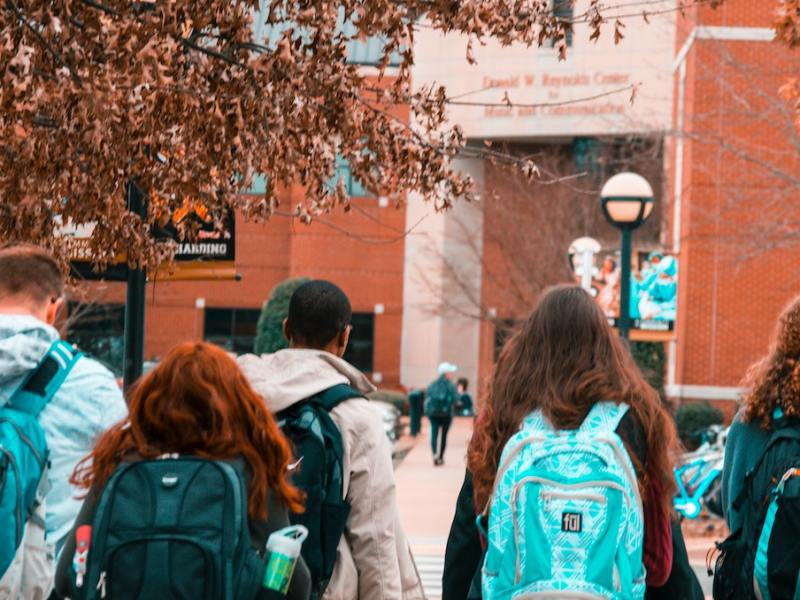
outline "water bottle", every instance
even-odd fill
[[[263,587],[286,595],[301,551],[302,544],[308,535],[308,531],[303,525],[295,525],[274,532],[269,537],[266,546],[268,558],[262,581]]]

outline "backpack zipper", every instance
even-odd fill
[[[106,570],[102,570],[96,588],[100,593],[101,598],[106,598]]]
[[[543,490],[539,495],[547,502],[554,499],[567,500],[588,500],[603,504],[607,504],[607,498],[601,494],[589,493],[574,493]]]
[[[1,446],[0,447],[0,452],[7,457],[9,463],[14,472],[15,476],[17,492],[17,501],[15,505],[16,520],[15,541],[15,546],[18,547],[22,540],[22,510],[21,503],[24,499],[23,496],[19,470],[15,460],[11,452]]]
[[[24,444],[28,446],[34,455],[41,468],[44,468],[44,460],[35,447],[30,439],[15,422],[10,419],[4,418],[0,418],[0,423],[6,423],[10,424]]]

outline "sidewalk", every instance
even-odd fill
[[[429,600],[437,600],[441,594],[441,578],[447,537],[454,514],[456,500],[464,478],[467,445],[472,429],[472,418],[456,418],[449,433],[444,466],[433,467],[428,424],[426,420],[413,448],[398,466],[396,473],[397,496],[400,514],[422,577]]]

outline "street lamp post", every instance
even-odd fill
[[[635,173],[623,172],[612,177],[606,182],[601,191],[601,206],[605,217],[613,225],[621,230],[622,237],[621,246],[620,305],[618,326],[620,335],[624,340],[628,341],[630,326],[630,289],[632,242],[633,231],[644,223],[652,212],[655,200],[652,188],[645,178]]]
[[[570,246],[568,252],[571,267],[574,273],[581,278],[581,287],[591,294],[594,265],[594,256],[600,252],[601,246],[597,240],[589,237],[582,237],[573,241]]]

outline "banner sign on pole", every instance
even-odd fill
[[[149,278],[161,281],[200,280],[232,280],[237,278],[235,267],[235,213],[231,210],[225,216],[221,229],[217,228],[212,216],[202,204],[187,201],[173,216],[173,221],[164,228],[154,228],[153,234],[156,239],[175,243],[175,264],[162,266],[155,272],[149,273]],[[83,225],[79,227],[64,227],[61,231],[73,236],[76,251],[72,261],[73,271],[76,276],[86,280],[125,281],[127,277],[127,266],[122,256],[104,272],[98,274],[92,268],[88,244],[94,225]],[[181,240],[179,230],[181,226],[195,228],[196,235],[194,240]]]
[[[634,253],[631,271],[630,294],[631,339],[645,341],[665,341],[673,338],[677,308],[677,296],[678,266],[677,257],[657,251],[640,251]],[[619,317],[620,299],[620,272],[619,255],[615,252],[605,252],[598,255],[599,266],[593,274],[591,292],[603,310],[612,326],[616,326]]]

